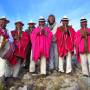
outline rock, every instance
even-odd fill
[[[3,90],[4,89],[4,85],[2,81],[0,81],[0,90]]]
[[[30,80],[31,79],[31,75],[27,72],[28,73],[24,74],[23,79],[26,80]]]
[[[90,90],[90,77],[80,77],[78,81],[78,83],[80,87],[81,90]]]
[[[63,83],[62,88],[61,86],[60,90],[80,90],[79,86],[77,82],[65,82],[67,83]]]
[[[27,90],[27,85],[22,86],[24,87],[19,87],[18,90]]]
[[[15,87],[11,87],[10,90],[16,90]]]
[[[23,80],[16,80],[12,83],[14,83],[13,85],[15,90],[90,90],[90,78],[88,78],[82,77],[81,70],[81,68],[78,63],[77,67],[76,65],[74,70],[73,68],[74,72],[73,70],[73,75],[68,75],[64,73],[65,74],[61,74],[55,71],[51,74],[45,77],[40,77],[39,74],[32,75],[28,72],[24,73],[22,79]]]

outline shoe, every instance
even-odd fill
[[[65,74],[72,76],[74,74],[71,72],[69,72]]]
[[[82,75],[85,77],[89,77],[89,75],[84,75],[86,74]]]
[[[64,70],[59,70],[58,72],[64,73]]]
[[[72,70],[68,70],[70,71],[66,71],[66,74],[68,74],[72,72]]]
[[[65,72],[58,71],[58,75],[63,75],[64,73]]]
[[[54,69],[52,69],[48,70],[52,73],[53,73]]]
[[[46,74],[40,74],[39,78],[40,77],[41,78],[45,78],[46,76]]]
[[[30,75],[35,74],[36,74],[36,72],[29,72],[29,74],[32,74]]]

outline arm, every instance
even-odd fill
[[[2,44],[4,37],[2,36],[0,36],[0,48],[2,48]]]

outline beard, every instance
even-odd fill
[[[54,21],[52,22],[48,21],[49,25],[53,25],[55,22]]]

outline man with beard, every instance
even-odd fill
[[[49,15],[48,20],[48,27],[50,27],[50,29],[53,35],[51,44],[50,48],[50,52],[49,63],[49,69],[52,73],[54,69],[57,70],[58,70],[58,54],[57,50],[56,39],[55,34],[58,26],[55,20],[55,16],[53,15]]]
[[[70,26],[68,25],[69,23],[69,21],[67,17],[65,16],[64,16],[61,21],[62,22],[62,26],[61,26],[57,28],[56,37],[57,44],[59,57],[59,72],[63,73],[64,71],[64,59],[66,59],[66,72],[67,74],[71,73],[72,69],[72,56],[74,52],[74,37],[75,33],[74,29]]]
[[[81,18],[80,22],[81,26],[81,27],[77,32],[75,38],[76,51],[77,59],[81,64],[83,76],[87,76],[86,77],[90,76],[90,28],[87,27],[87,19],[85,18]]]
[[[13,42],[15,46],[15,49],[13,57],[11,61],[9,61],[10,65],[11,65],[12,73],[12,77],[18,77],[19,72],[21,67],[21,64],[25,62],[26,58],[26,49],[29,39],[28,41],[28,36],[26,32],[22,31],[23,29],[24,24],[20,21],[17,21],[15,24],[15,30],[11,31],[12,36],[14,40],[14,42]]]
[[[34,70],[32,71],[35,72],[35,64],[38,63],[39,59],[40,61],[40,75],[42,76],[46,76],[46,63],[49,57],[50,46],[52,37],[52,32],[51,34],[50,28],[45,25],[45,21],[44,17],[40,17],[39,22],[39,26],[33,30],[32,34],[31,32],[31,36],[32,50],[32,59],[34,59],[30,61],[33,61],[29,64],[33,67],[30,67]]]

